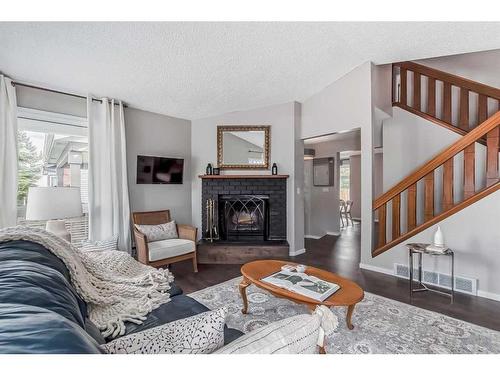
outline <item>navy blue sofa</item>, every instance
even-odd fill
[[[87,317],[87,305],[78,295],[70,283],[69,273],[62,261],[41,245],[25,241],[11,241],[0,244],[0,354],[9,353],[103,353],[98,345],[106,342],[97,328]],[[134,333],[146,329],[208,311],[206,307],[181,292],[183,291],[174,284],[170,290],[171,301],[152,311],[141,325],[126,323],[126,334]],[[239,331],[225,327],[225,345],[243,334]]]

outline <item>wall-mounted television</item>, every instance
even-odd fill
[[[182,184],[183,182],[184,159],[151,156],[137,155],[137,184]]]

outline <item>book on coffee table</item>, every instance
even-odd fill
[[[321,302],[325,300],[341,288],[340,286],[334,283],[329,282],[307,274],[286,270],[282,270],[271,275],[261,279],[263,281],[276,286]]]

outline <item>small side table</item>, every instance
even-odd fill
[[[409,251],[409,263],[410,285],[410,301],[412,301],[413,293],[416,292],[430,291],[450,296],[452,304],[454,300],[454,252],[448,248],[442,253],[428,250],[425,248],[430,244],[420,243],[410,243],[405,245]],[[429,287],[422,282],[422,274],[423,256],[424,254],[434,256],[447,256],[451,257],[450,267],[451,269],[451,293],[444,292],[440,290],[434,289]],[[419,288],[415,289],[413,287],[413,255],[418,253],[418,282]]]

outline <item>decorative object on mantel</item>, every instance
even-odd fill
[[[270,126],[248,126],[217,126],[217,164],[220,169],[269,169],[270,141]]]
[[[217,168],[213,168],[213,175],[220,175],[220,168],[216,167]]]
[[[207,167],[206,168],[206,175],[212,175],[213,171],[213,169],[211,163],[208,163]]]
[[[427,246],[426,250],[434,252],[443,253],[447,250],[447,247],[445,246],[444,237],[443,233],[439,225],[436,230],[434,236],[433,243]]]
[[[206,234],[205,238],[209,241],[212,242],[219,239],[217,227],[216,223],[215,210],[215,199],[209,198],[206,202],[206,215],[207,221],[206,230]]]
[[[273,163],[272,168],[272,175],[277,175],[278,173],[278,168],[276,163]]]

